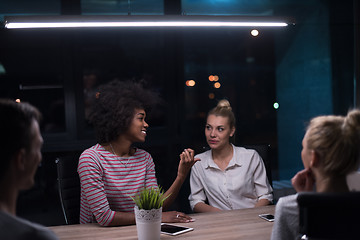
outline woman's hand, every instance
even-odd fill
[[[195,220],[185,214],[181,212],[174,211],[170,211],[168,212],[162,212],[162,222],[173,223],[180,222],[182,223],[191,222]]]
[[[185,149],[180,155],[180,160],[178,170],[178,177],[186,178],[186,177],[190,170],[193,165],[198,161],[200,161],[200,158],[194,159],[194,150],[193,150],[189,148],[187,149]]]
[[[164,197],[167,197],[165,201],[164,200],[163,210],[168,209],[173,202],[176,198],[179,192],[182,185],[186,179],[187,176],[192,166],[193,166],[195,162],[201,160],[199,159],[194,159],[194,151],[191,149],[185,149],[180,155],[180,160],[178,168],[177,176],[175,180],[168,190],[165,192]],[[176,217],[178,215],[176,214],[172,217],[166,215],[169,213],[165,213],[165,217],[167,218],[168,222],[182,222],[184,221],[179,221],[179,219],[174,220],[174,216]],[[184,214],[181,214],[177,217],[180,218],[181,219]]]
[[[292,184],[294,188],[297,192],[308,192],[313,191],[315,182],[315,179],[310,169],[305,169],[303,170],[298,172],[291,180]]]

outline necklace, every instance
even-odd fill
[[[119,157],[121,157],[115,153],[117,152],[115,152],[113,147],[111,143],[110,142],[110,146],[113,154]],[[125,164],[122,162],[124,161],[120,161],[121,165],[122,164],[126,167],[128,166],[126,166],[129,162],[130,158],[130,156]]]

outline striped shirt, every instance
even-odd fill
[[[138,191],[144,187],[157,187],[157,182],[155,174],[155,166],[151,155],[147,152],[138,148],[132,157],[120,157],[104,149],[103,145],[96,144],[82,153],[79,160],[78,169],[81,185],[80,219],[80,223],[86,223],[97,222],[101,225],[106,226],[110,224],[115,216],[115,212],[132,212],[134,207],[134,203],[131,197],[138,193]]]

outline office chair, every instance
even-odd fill
[[[272,187],[272,177],[271,164],[270,151],[271,149],[269,144],[254,144],[250,145],[243,145],[241,146],[248,149],[252,149],[256,150],[263,160],[266,170],[267,177],[270,184]]]
[[[359,233],[360,223],[360,192],[336,193],[320,193],[309,192],[305,193],[299,193],[297,200],[299,207],[299,228],[300,234],[306,235],[306,239],[336,239],[340,240],[353,239],[359,239],[360,237]]]
[[[79,155],[73,154],[75,155],[60,157],[56,159],[57,171],[58,179],[57,177],[59,193],[61,205],[65,220],[66,224],[79,224],[80,208],[80,182],[77,170]]]

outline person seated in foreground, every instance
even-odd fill
[[[190,205],[194,212],[204,212],[250,208],[271,204],[273,199],[272,190],[267,178],[266,171],[263,161],[258,153],[254,150],[241,147],[237,147],[230,143],[230,139],[235,135],[235,117],[229,102],[226,100],[221,100],[216,107],[211,110],[208,114],[205,129],[205,135],[207,143],[211,149],[194,157],[201,159],[192,168],[190,178],[191,193],[189,197]]]
[[[313,118],[308,127],[302,142],[303,148],[301,154],[302,161],[305,169],[297,173],[292,179],[292,184],[297,192],[312,191],[314,190],[319,193],[334,192],[349,192],[349,188],[346,179],[348,174],[358,169],[360,161],[359,155],[360,137],[360,110],[352,110],[345,117],[341,116],[321,116]],[[271,239],[276,240],[300,239],[299,228],[299,210],[297,202],[297,194],[280,198],[276,206],[275,213],[275,221],[272,232]]]
[[[158,98],[156,94],[139,83],[127,81],[123,82],[115,80],[107,84],[100,86],[95,102],[89,116],[90,123],[94,125],[97,135],[98,143],[84,151],[80,157],[78,167],[81,185],[80,223],[98,222],[101,226],[111,226],[135,224],[134,208],[135,204],[132,198],[143,188],[158,187],[153,159],[149,153],[132,145],[137,142],[144,142],[147,135],[148,124],[145,120],[148,111],[156,102]],[[194,151],[186,148],[180,155],[180,160],[176,179],[164,195],[166,199],[163,206],[163,211],[167,209],[177,196],[179,191],[191,168],[198,159],[194,159]],[[162,213],[162,222],[188,222],[193,220],[183,212],[170,211]]]
[[[27,103],[16,103],[15,101],[7,99],[0,99],[0,150],[1,154],[0,161],[0,239],[5,240],[31,239],[32,240],[54,240],[58,239],[55,234],[45,227],[31,222],[16,216],[16,204],[19,191],[31,188],[34,184],[34,176],[39,165],[42,159],[41,150],[43,140],[39,128],[40,112],[34,107]]]

